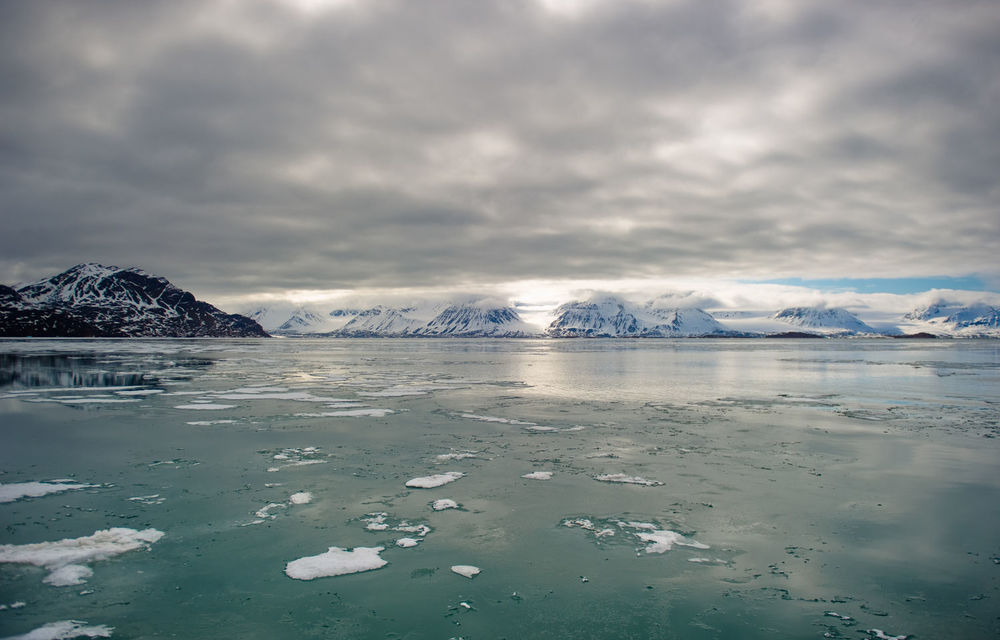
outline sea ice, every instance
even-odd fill
[[[421,488],[425,489],[438,487],[454,481],[466,475],[461,472],[446,472],[446,473],[414,478],[406,482],[405,486],[413,488]]]
[[[478,451],[466,451],[462,452],[455,452],[444,454],[435,455],[436,460],[441,461],[459,460],[471,458],[477,458]]]
[[[85,583],[87,578],[92,577],[93,571],[88,567],[84,565],[74,564],[69,564],[56,569],[43,579],[43,582],[56,586],[71,586]]]
[[[237,406],[235,405],[218,404],[209,402],[207,403],[194,403],[182,405],[178,405],[174,407],[175,409],[192,410],[222,410],[235,408]]]
[[[667,530],[656,530],[648,532],[639,532],[635,534],[640,541],[649,543],[645,549],[646,553],[651,553],[661,554],[672,549],[674,545],[685,546],[701,549],[707,549],[711,547],[688,538],[676,532]]]
[[[285,572],[290,578],[302,580],[310,580],[322,577],[335,576],[361,572],[378,569],[389,564],[378,555],[385,547],[357,547],[352,550],[336,547],[330,547],[327,552],[314,556],[304,557],[287,563]]]
[[[549,471],[536,471],[521,476],[522,478],[536,480],[549,480],[553,477],[553,472]]]
[[[141,389],[139,390],[130,390],[118,391],[114,392],[118,395],[127,396],[146,396],[151,395],[162,394],[164,390],[156,389]]]
[[[313,494],[310,492],[298,492],[291,495],[289,499],[289,502],[296,505],[307,504],[313,501]]]
[[[237,422],[236,420],[228,419],[223,419],[221,420],[193,421],[186,422],[187,425],[198,426],[209,426],[223,424],[233,424]]]
[[[616,474],[604,474],[596,476],[595,480],[612,483],[617,483],[632,484],[644,486],[659,486],[663,484],[662,482],[644,479],[638,476],[628,476],[622,473]]]
[[[23,483],[0,484],[0,503],[12,502],[25,497],[37,497],[69,490],[97,487],[99,485],[84,484],[65,482],[27,482]]]
[[[417,389],[395,388],[397,389],[387,389],[382,391],[370,392],[358,392],[356,395],[364,397],[405,397],[427,395],[428,391]]]
[[[494,423],[508,424],[526,426],[537,426],[535,423],[522,421],[513,419],[489,416],[467,413],[461,413],[459,417],[483,422]]]
[[[307,413],[295,413],[294,417],[383,417],[395,413],[393,409],[377,408],[363,408],[359,409],[348,409],[325,412]]]
[[[433,511],[440,511],[450,509],[459,509],[459,504],[455,501],[451,499],[439,499],[435,501],[431,504]]]
[[[397,540],[396,545],[403,548],[408,548],[417,546],[421,540],[414,538],[405,537]]]
[[[28,633],[4,638],[3,640],[68,640],[81,637],[98,638],[110,638],[114,628],[104,625],[87,626],[88,622],[72,620],[67,620],[47,624]]]
[[[871,636],[880,640],[906,640],[911,637],[908,635],[901,635],[895,636],[889,635],[882,631],[883,630],[873,628],[865,631]]]
[[[90,536],[56,541],[17,545],[9,544],[0,546],[0,563],[12,563],[29,564],[47,569],[51,572],[45,582],[55,584],[69,576],[75,576],[79,580],[68,584],[79,584],[84,576],[80,569],[75,568],[60,572],[61,569],[71,566],[82,566],[83,564],[107,559],[120,554],[139,549],[148,549],[149,545],[159,540],[165,533],[151,528],[140,531],[134,529],[117,527],[98,531]]]
[[[451,571],[465,577],[470,579],[481,573],[481,569],[471,565],[455,565],[451,567]]]

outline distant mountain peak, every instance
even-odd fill
[[[82,263],[52,277],[19,287],[15,292],[22,298],[19,302],[5,295],[4,309],[0,309],[0,331],[5,335],[82,335],[116,337],[143,336],[185,337],[208,336],[267,336],[266,332],[253,320],[243,316],[227,314],[207,303],[198,300],[190,293],[174,286],[165,278],[154,276],[138,268],[122,268],[94,263]]]
[[[793,307],[782,309],[774,314],[773,319],[795,326],[818,330],[823,333],[849,333],[856,334],[860,333],[875,334],[879,332],[859,319],[856,315],[841,307],[812,306],[814,307]]]

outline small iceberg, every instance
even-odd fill
[[[357,547],[352,550],[335,547],[329,547],[327,552],[314,556],[304,557],[288,562],[284,572],[291,578],[299,580],[312,580],[317,578],[343,575],[363,572],[378,569],[389,563],[379,556],[385,547]]]
[[[446,472],[446,473],[414,478],[406,482],[405,486],[412,488],[423,488],[421,489],[435,488],[452,482],[463,477],[465,474],[461,472]]]
[[[470,579],[481,573],[481,569],[475,566],[469,565],[454,565],[450,567],[451,571],[457,574]]]

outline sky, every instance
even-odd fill
[[[752,305],[794,298],[834,301],[845,294],[910,295],[924,288],[1000,291],[1000,4],[993,0],[814,1],[802,0],[428,0],[57,0],[0,2],[0,282],[15,283],[47,277],[80,262],[142,267],[212,302],[238,307],[257,301],[315,302],[334,299],[483,292],[544,306],[593,289],[654,297],[660,293]]]

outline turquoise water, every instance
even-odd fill
[[[12,340],[0,341],[0,484],[57,481],[91,485],[0,504],[0,637],[15,636],[61,621],[77,620],[114,638],[804,638],[845,637],[992,638],[1000,636],[1000,344],[996,341],[544,340]],[[10,560],[33,544],[85,538],[112,527],[163,532],[157,540],[83,563],[93,574],[63,587],[44,582],[57,568]],[[382,548],[383,568],[305,581],[286,576],[286,564],[330,549]],[[465,474],[449,484],[429,489],[407,488],[406,481],[447,472]],[[470,580],[451,571],[453,565],[475,565],[482,572]],[[446,497],[461,506],[436,512],[431,503]],[[548,481],[521,477],[538,470],[552,472]],[[290,497],[307,491],[312,500],[296,505]],[[416,547],[396,546],[401,537],[415,537]],[[370,527],[381,512],[386,528]]]

